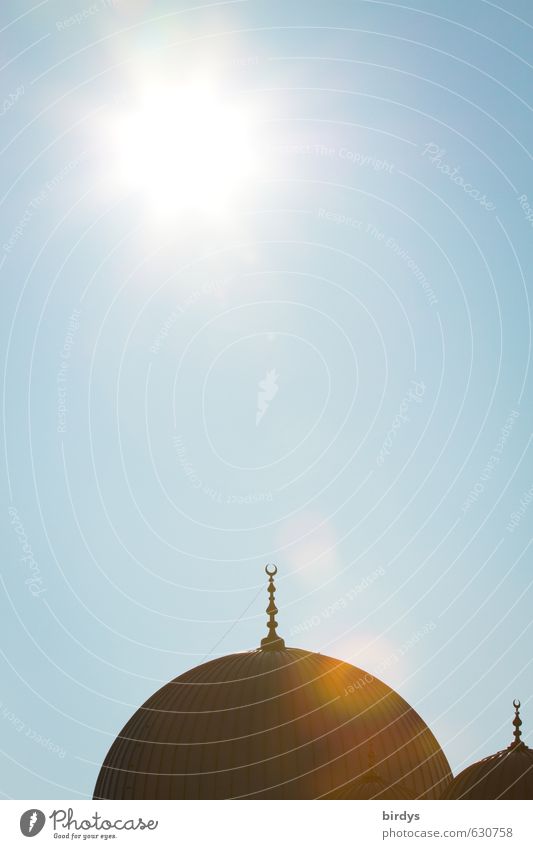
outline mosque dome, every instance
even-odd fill
[[[514,700],[515,714],[513,725],[515,726],[514,739],[507,749],[502,750],[471,765],[456,776],[443,793],[442,799],[487,800],[497,799],[508,800],[520,800],[533,799],[533,750],[521,741],[520,727],[522,723],[519,712],[520,702]]]
[[[274,576],[277,570],[267,570],[269,577],[268,633],[258,649],[211,660],[175,678],[150,697],[129,720],[112,745],[100,770],[94,793],[94,799],[211,799],[242,798],[265,799],[363,798],[439,798],[452,778],[449,764],[433,734],[415,710],[393,689],[359,668],[327,656],[287,646],[277,633]],[[380,775],[367,763],[370,746]]]

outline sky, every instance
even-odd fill
[[[533,472],[532,463],[531,293],[533,260],[532,67],[533,10],[526,0],[396,3],[371,0],[200,2],[113,0],[21,2],[0,10],[1,77],[0,330],[2,368],[2,614],[0,724],[2,798],[90,798],[104,754],[131,714],[162,684],[208,658],[255,648],[266,633],[266,562],[277,563],[278,631],[288,644],[340,658],[382,679],[414,706],[434,732],[455,771],[511,743],[514,699],[521,699],[524,740],[533,740],[533,671],[531,649]]]

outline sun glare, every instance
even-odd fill
[[[246,113],[205,85],[191,85],[183,88],[153,86],[145,92],[139,105],[113,122],[113,138],[117,160],[117,175],[124,186],[142,193],[150,205],[151,211],[161,215],[192,210],[219,216],[235,204],[255,170],[255,157],[251,123]]]

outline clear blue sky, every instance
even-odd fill
[[[533,737],[533,670],[531,652],[533,472],[532,462],[531,295],[533,259],[532,70],[533,9],[525,0],[446,2],[267,2],[199,3],[68,0],[22,3],[0,11],[1,83],[0,317],[3,385],[1,744],[4,755],[0,792],[14,798],[90,797],[99,766],[114,737],[134,710],[160,685],[206,658],[256,647],[265,632],[265,562],[276,561],[280,631],[287,643],[348,660],[386,681],[415,706],[438,737],[455,771],[511,741],[512,699],[522,699],[525,739]],[[255,164],[228,213],[190,206],[156,218],[144,188],[115,179],[120,165],[107,129],[136,99],[141,81],[154,78],[178,87],[203,73],[216,83],[220,114],[238,107],[251,124]],[[200,150],[208,173],[231,175],[219,124],[209,127]]]

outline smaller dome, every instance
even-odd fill
[[[515,716],[513,723],[515,728],[513,741],[507,749],[500,751],[473,764],[457,775],[442,795],[442,799],[487,800],[495,799],[510,800],[522,800],[533,799],[533,750],[522,741],[520,727],[522,723],[519,712],[520,702],[514,700]]]

